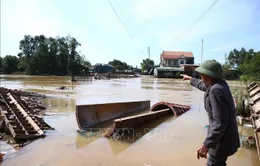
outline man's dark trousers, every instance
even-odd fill
[[[227,157],[216,156],[208,155],[207,166],[226,166],[226,163]]]

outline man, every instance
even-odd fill
[[[224,79],[223,81],[223,73],[221,64],[214,60],[207,60],[201,64],[201,66],[195,69],[201,76],[202,80],[197,79],[191,77],[187,75],[183,75],[183,80],[190,80],[190,84],[195,87],[204,92],[204,107],[207,112],[209,120],[209,127],[207,136],[201,147],[197,151],[197,158],[207,158],[207,152],[209,155],[207,161],[207,166],[225,166],[227,158],[235,153],[240,146],[240,142],[239,137],[236,119],[236,112],[234,104],[233,98],[228,85]]]

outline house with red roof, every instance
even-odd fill
[[[160,65],[164,67],[180,67],[187,64],[194,64],[194,57],[192,52],[188,52],[172,51],[164,51],[161,53],[160,60]]]

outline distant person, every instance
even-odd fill
[[[214,60],[207,60],[201,64],[201,66],[195,69],[201,76],[202,80],[197,79],[191,77],[187,75],[182,75],[184,80],[190,80],[190,84],[195,87],[204,92],[204,107],[207,112],[209,120],[209,125],[207,137],[201,146],[197,151],[197,158],[207,158],[207,154],[209,154],[207,161],[207,166],[225,166],[227,158],[232,155],[236,153],[236,152],[240,146],[240,142],[236,118],[236,112],[234,104],[233,98],[228,85],[224,79],[223,81],[223,73],[221,64]]]

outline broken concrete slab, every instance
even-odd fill
[[[146,123],[151,123],[160,118],[164,116],[171,115],[178,116],[184,113],[189,110],[190,110],[190,106],[177,104],[165,102],[159,102],[155,104],[154,104],[150,110],[150,111],[144,114],[137,115],[135,116],[131,116],[114,120],[113,126],[112,127],[105,136],[106,137],[115,139],[119,139],[123,137],[124,135],[141,126]]]
[[[156,111],[164,109],[169,109],[173,112],[175,116],[178,116],[190,109],[190,107],[191,106],[178,104],[166,102],[159,102],[155,104],[154,104],[151,109],[151,111]]]
[[[76,105],[76,110],[75,112],[78,125],[80,129],[81,130],[85,130],[90,127],[117,118],[127,116],[132,113],[133,113],[147,109],[147,111],[150,107],[150,101],[145,101],[137,101],[117,102],[102,103],[83,105]]]
[[[154,120],[160,118],[160,117],[172,114],[171,110],[169,109],[162,109],[164,110],[159,110],[154,112],[150,111],[148,113],[132,116],[127,117],[119,119],[114,120],[113,126],[112,127],[105,136],[106,137],[110,138],[111,137],[118,139],[119,139],[118,135],[124,135],[122,134],[126,131],[132,130],[140,126],[145,123],[149,123]]]

